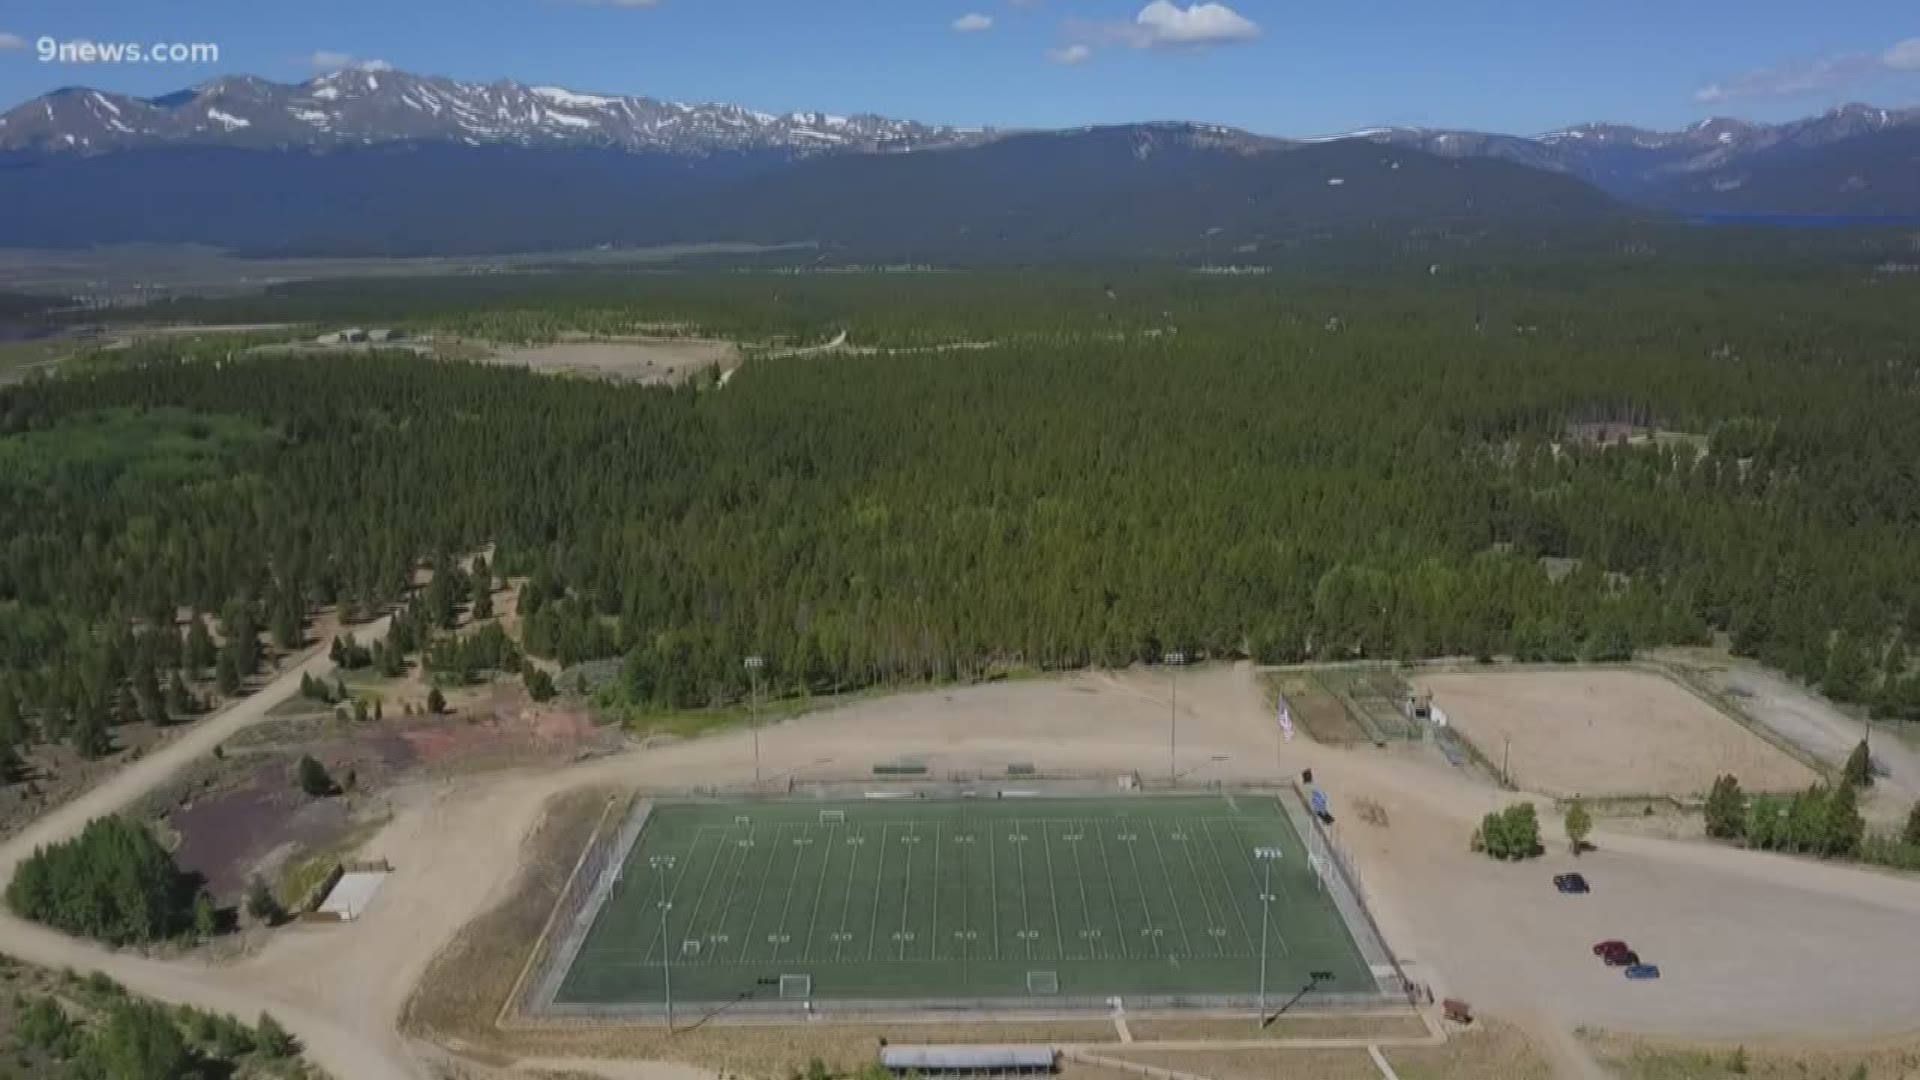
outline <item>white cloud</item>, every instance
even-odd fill
[[[1046,55],[1051,62],[1065,66],[1076,66],[1084,63],[1092,57],[1092,49],[1085,44],[1075,43],[1066,46],[1049,50]]]
[[[1144,46],[1196,47],[1250,41],[1261,35],[1258,26],[1226,5],[1215,2],[1200,2],[1183,9],[1169,0],[1153,0],[1136,15],[1135,24],[1144,36]]]
[[[7,51],[23,49],[27,46],[24,38],[16,34],[4,32],[0,32],[0,51]]]
[[[1920,71],[1920,36],[1901,41],[1886,51],[1880,59],[1881,64],[1887,68],[1897,71]]]
[[[1249,42],[1262,34],[1256,24],[1225,4],[1204,0],[1182,7],[1171,0],[1151,0],[1129,21],[1069,21],[1065,28],[1070,39],[1083,44],[1110,44],[1142,49],[1174,49],[1197,50],[1214,46]]]
[[[1693,96],[1697,104],[1710,104],[1757,98],[1797,98],[1842,91],[1880,72],[1920,72],[1920,38],[1910,38],[1897,43],[1881,53],[1859,52],[1836,53],[1751,71],[1701,87]]]
[[[338,71],[351,69],[369,71],[388,71],[393,69],[393,65],[382,59],[362,59],[343,52],[327,50],[318,50],[309,56],[309,65],[317,71]]]
[[[968,13],[953,21],[951,27],[954,31],[962,33],[976,33],[990,30],[995,23],[991,16],[979,13]]]

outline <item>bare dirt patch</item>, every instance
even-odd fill
[[[1322,1050],[1259,1049],[1181,1050],[1140,1049],[1116,1047],[1100,1051],[1098,1056],[1105,1059],[1128,1062],[1206,1077],[1210,1080],[1270,1080],[1287,1077],[1311,1077],[1315,1080],[1378,1080],[1380,1074],[1364,1049]]]
[[[1627,669],[1439,673],[1416,676],[1415,684],[1430,692],[1451,723],[1497,765],[1508,760],[1512,784],[1559,797],[1653,795],[1684,797],[1702,795],[1720,773],[1734,773],[1749,790],[1794,790],[1819,779],[1811,770],[1678,685],[1650,672]]]
[[[1383,1054],[1402,1080],[1548,1080],[1556,1075],[1522,1030],[1509,1024],[1482,1019],[1466,1030],[1452,1033],[1445,1045],[1383,1048]]]
[[[486,362],[526,367],[539,372],[557,373],[651,384],[679,382],[712,369],[729,370],[740,364],[740,350],[733,343],[714,339],[638,336],[607,340],[567,340],[536,346],[501,346],[484,358]]]

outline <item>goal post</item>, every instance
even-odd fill
[[[1057,994],[1059,990],[1058,976],[1057,971],[1028,971],[1027,976],[1027,987],[1029,995],[1050,995]]]
[[[779,985],[779,995],[782,1000],[807,1000],[811,998],[811,976],[807,974],[781,974]]]
[[[819,813],[819,825],[845,825],[845,809],[821,809]]]

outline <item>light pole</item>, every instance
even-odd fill
[[[1271,889],[1271,870],[1274,862],[1282,857],[1282,851],[1279,847],[1263,846],[1254,848],[1254,857],[1263,864],[1263,882],[1260,897],[1262,903],[1259,989],[1257,1023],[1257,1030],[1265,1028],[1267,1009],[1266,1003],[1267,953],[1269,922],[1269,910],[1273,897]]]
[[[761,783],[761,771],[757,715],[757,689],[759,672],[764,668],[765,660],[762,655],[748,655],[743,662],[744,667],[748,670],[751,682],[750,697],[750,727],[752,731],[754,760],[754,783],[756,790]]]
[[[666,871],[670,871],[675,863],[675,857],[670,855],[656,855],[649,858],[649,864],[659,881],[660,897],[658,904],[661,915],[661,925],[660,929],[667,1032],[670,1036],[673,1031],[673,1003],[671,991],[671,977],[669,923],[669,914],[672,904],[667,898]]]
[[[1171,783],[1178,779],[1175,761],[1177,746],[1177,669],[1187,661],[1187,655],[1182,651],[1175,650],[1164,654],[1163,661],[1170,668],[1169,764],[1169,778]]]

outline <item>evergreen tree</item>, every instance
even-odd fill
[[[317,798],[332,795],[338,791],[337,786],[322,763],[310,755],[303,755],[297,763],[296,778],[298,785],[304,793],[311,797]]]
[[[1842,778],[1843,786],[1858,787],[1867,787],[1873,784],[1872,766],[1869,744],[1864,738],[1850,754],[1843,767]]]
[[[260,1052],[269,1058],[278,1060],[292,1057],[298,1050],[298,1044],[292,1035],[269,1014],[263,1012],[260,1016],[255,1028],[256,1036],[255,1042]]]
[[[545,702],[550,700],[556,695],[556,688],[552,678],[545,669],[529,665],[525,675],[525,682],[530,698],[536,702]]]
[[[216,671],[215,684],[223,698],[232,698],[238,695],[242,686],[242,674],[234,650],[223,649],[219,652],[215,667]]]
[[[186,663],[189,672],[196,675],[212,666],[215,661],[216,648],[212,637],[202,616],[196,613],[190,620],[186,637],[185,651]]]
[[[177,720],[190,716],[198,711],[198,705],[180,672],[176,670],[170,674],[165,693],[165,708],[170,717]]]
[[[1865,823],[1858,809],[1856,788],[1852,784],[1842,783],[1833,789],[1826,800],[1825,815],[1821,853],[1827,857],[1840,858],[1853,858],[1858,854],[1865,832]]]
[[[472,575],[471,618],[476,621],[492,618],[494,614],[492,588],[493,584],[491,578],[484,568],[484,560],[477,560],[480,568]]]
[[[1902,836],[1903,842],[1909,845],[1920,846],[1920,802],[1916,802],[1909,813]]]
[[[170,1013],[163,1006],[137,999],[126,998],[113,1002],[104,1021],[85,1043],[81,1055],[83,1074],[115,1080],[184,1080],[191,1076],[192,1056]]]
[[[1585,849],[1586,840],[1591,831],[1592,825],[1591,817],[1581,801],[1576,799],[1571,803],[1566,812],[1564,824],[1572,852],[1577,856]]]
[[[429,690],[426,702],[428,711],[435,715],[444,714],[447,708],[447,703],[444,695],[438,687],[433,687]]]
[[[284,916],[283,910],[262,878],[255,876],[249,882],[244,901],[244,905],[250,917],[259,922],[269,925],[276,925]]]
[[[16,914],[69,932],[98,938],[113,944],[144,942],[166,937],[191,925],[193,894],[171,857],[144,827],[119,817],[94,818],[75,839],[42,847],[21,865],[5,895]]]
[[[212,901],[206,894],[202,893],[195,898],[192,909],[192,922],[195,935],[203,941],[212,938],[217,931],[217,913]]]
[[[1707,836],[1721,839],[1738,839],[1748,832],[1748,820],[1746,802],[1737,779],[1730,774],[1717,777],[1708,795],[1704,812]]]

